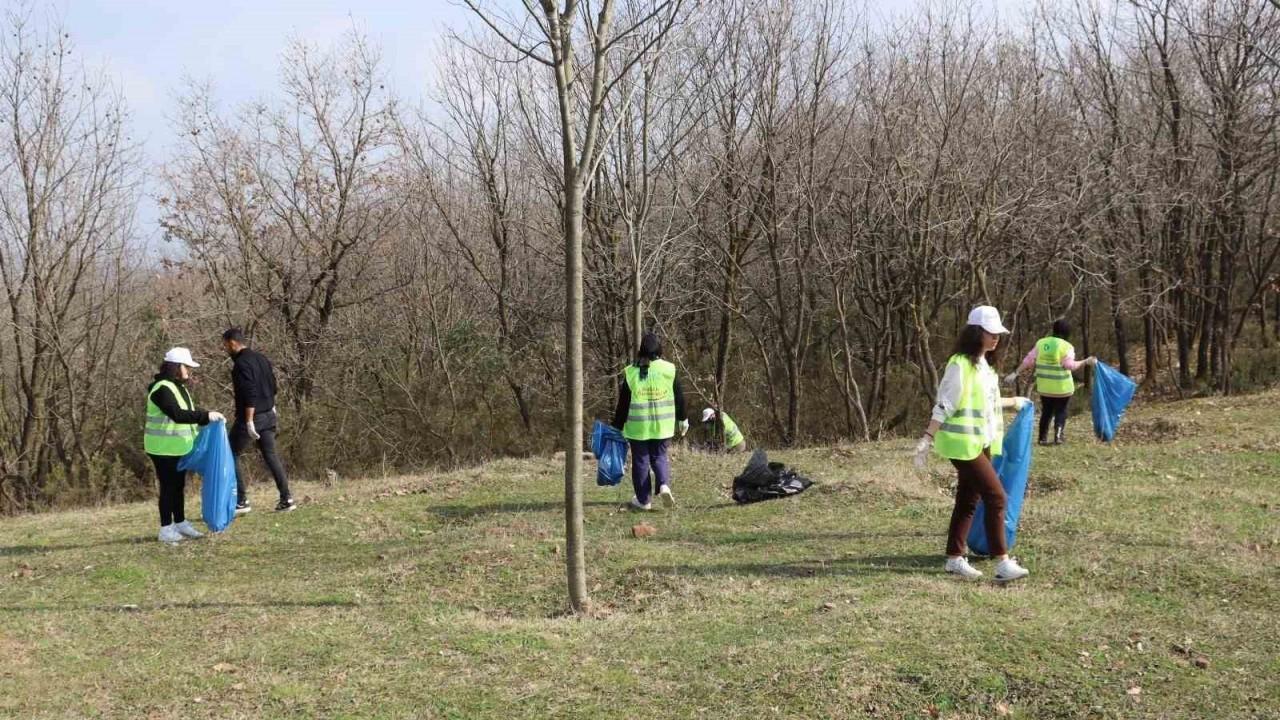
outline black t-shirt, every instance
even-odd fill
[[[257,416],[269,412],[276,406],[277,383],[273,366],[265,355],[249,348],[244,348],[234,356],[231,374],[235,401],[236,421],[245,421],[247,407],[253,407]]]

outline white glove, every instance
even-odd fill
[[[208,414],[209,423],[225,422],[225,417],[220,413],[216,411],[210,411]]]
[[[1099,361],[1096,357],[1089,357],[1085,362],[1091,367],[1096,367]]]
[[[680,422],[679,426],[680,430],[680,436],[683,437],[686,435],[690,427],[690,423],[687,419]]]
[[[924,470],[927,464],[928,455],[933,443],[933,438],[928,435],[924,435],[918,442],[915,449],[913,460],[914,467],[918,470]]]
[[[1024,408],[1031,404],[1031,399],[1024,397],[1013,397],[1014,403],[1014,409],[1020,411]]]
[[[1014,372],[1007,375],[1004,379],[1005,384],[1010,385],[1014,385],[1018,378],[1018,373]]]
[[[249,437],[254,440],[259,440],[261,436],[256,429],[255,424],[252,420],[246,423],[246,430]]]

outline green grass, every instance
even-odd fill
[[[1280,436],[1275,394],[1136,409],[1127,422],[1133,432],[1112,448],[1086,440],[1088,417],[1074,419],[1073,445],[1039,451],[1015,552],[1034,573],[1021,585],[963,584],[940,572],[951,477],[941,463],[922,477],[909,472],[909,441],[775,453],[818,481],[810,492],[788,500],[736,508],[725,492],[742,459],[678,454],[674,463],[680,510],[639,517],[621,510],[625,490],[589,489],[586,548],[595,616],[585,620],[565,615],[560,467],[554,460],[506,461],[452,474],[301,486],[302,509],[283,517],[261,511],[237,521],[227,534],[170,548],[156,543],[152,504],[14,518],[0,522],[0,716],[19,718],[547,718],[933,718],[1280,718]],[[652,539],[631,538],[631,526],[643,519],[659,528]],[[272,492],[255,487],[260,508]]]

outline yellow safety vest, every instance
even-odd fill
[[[1037,341],[1036,380],[1036,388],[1041,395],[1053,397],[1063,397],[1072,395],[1075,391],[1074,380],[1071,373],[1062,366],[1062,362],[1073,349],[1070,343],[1056,337],[1047,337]]]
[[[146,420],[144,432],[144,448],[146,453],[159,456],[186,456],[193,448],[198,430],[197,425],[177,423],[168,417],[153,401],[153,395],[159,388],[167,388],[172,392],[180,408],[184,410],[192,410],[176,383],[168,380],[162,380],[155,383],[148,391],[146,406]]]
[[[672,363],[655,358],[649,365],[645,377],[641,378],[640,368],[630,364],[623,372],[630,392],[631,398],[627,419],[623,428],[623,434],[626,439],[639,441],[669,439],[674,437],[676,427],[675,386],[676,368]]]
[[[935,436],[934,449],[937,454],[946,459],[966,461],[975,459],[987,446],[985,438],[987,434],[985,414],[986,401],[978,367],[966,356],[958,354],[950,358],[948,365],[958,365],[962,371],[962,391],[959,405],[940,427]],[[990,451],[993,457],[1002,453],[1003,423],[1001,417],[997,422],[993,439],[990,445]],[[989,368],[985,371],[994,375],[994,371]]]
[[[732,419],[727,413],[721,412],[720,417],[723,425],[724,433],[724,447],[727,449],[732,449],[742,444],[745,440],[744,436],[737,424]]]

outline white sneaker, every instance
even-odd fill
[[[665,507],[669,509],[676,509],[676,502],[669,486],[664,485],[660,487],[658,494]]]
[[[1003,583],[1025,578],[1029,575],[1029,571],[1019,565],[1015,559],[1011,558],[1007,558],[997,564],[995,572],[995,581]]]
[[[184,521],[173,526],[182,537],[191,539],[203,537],[203,534],[190,524],[190,521]]]
[[[168,544],[177,544],[183,540],[183,536],[177,529],[177,525],[169,525],[161,528],[158,535],[159,541]]]
[[[974,568],[968,563],[967,558],[962,557],[949,557],[946,562],[945,567],[946,572],[957,575],[966,580],[975,580],[983,577],[983,573]]]
[[[637,498],[634,497],[628,502],[631,509],[639,511],[651,511],[653,508],[651,503],[640,504]]]

